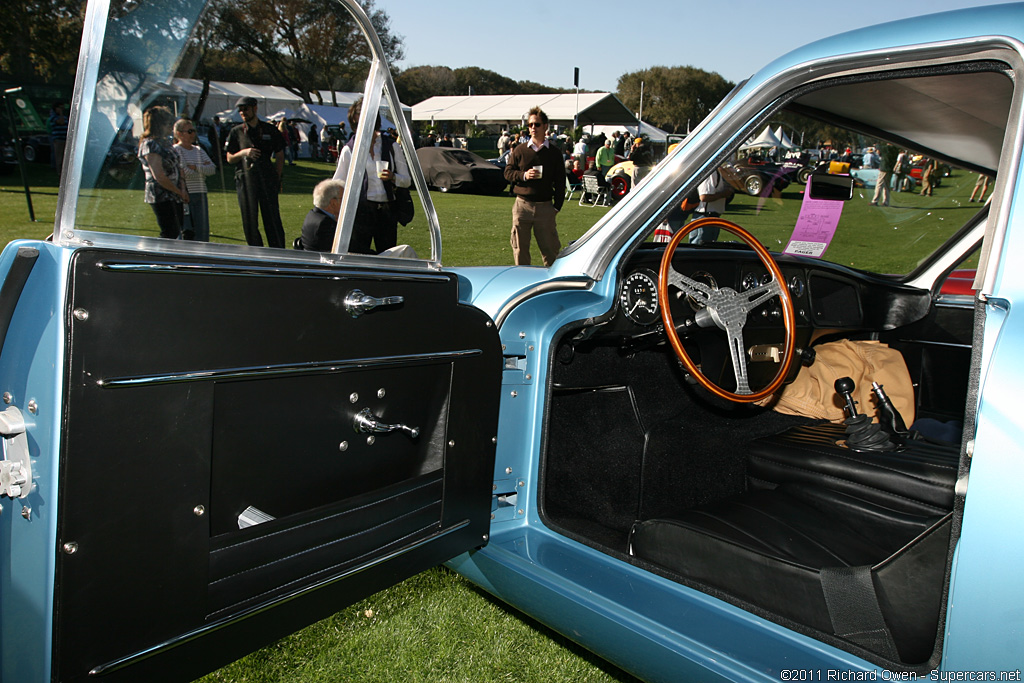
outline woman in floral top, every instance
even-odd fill
[[[143,113],[143,134],[140,140],[139,155],[145,176],[145,202],[151,205],[157,220],[161,237],[175,239],[181,235],[183,220],[183,205],[190,201],[183,182],[178,159],[169,136],[174,122],[174,116],[166,107],[152,106]]]

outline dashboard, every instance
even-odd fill
[[[868,273],[805,257],[774,254],[794,307],[796,352],[809,348],[816,338],[830,334],[862,334],[893,329],[919,320],[928,314],[931,302],[930,292],[902,284],[893,278]],[[676,329],[684,343],[705,360],[703,369],[707,375],[709,362],[728,365],[727,360],[709,350],[712,343],[720,346],[726,335],[716,328],[702,329],[694,322],[702,305],[669,286],[669,302],[659,300],[657,288],[658,272],[665,245],[646,243],[631,255],[621,273],[615,314],[596,334],[605,341],[636,348],[661,344],[665,338],[662,308],[669,306]],[[711,246],[680,246],[674,254],[673,267],[680,274],[716,287],[745,291],[770,282],[772,277],[753,251],[739,244],[721,243]],[[784,337],[783,314],[779,297],[771,297],[748,314],[742,338],[752,359],[779,348]],[[728,368],[721,368],[723,375],[729,376]]]

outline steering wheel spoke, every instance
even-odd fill
[[[772,282],[753,288],[742,293],[742,299],[741,306],[745,314],[755,309],[773,296],[783,296],[782,288],[778,280],[773,279]]]
[[[658,286],[662,316],[667,336],[677,356],[693,377],[703,386],[716,395],[737,402],[754,402],[771,395],[781,386],[787,375],[793,359],[795,340],[795,315],[781,271],[768,251],[749,233],[738,225],[720,218],[708,217],[691,222],[676,233],[666,247],[661,264]],[[752,248],[773,278],[770,282],[739,293],[731,288],[720,288],[697,281],[678,272],[673,266],[673,258],[676,249],[684,237],[698,228],[712,225],[720,227],[736,235]],[[702,373],[683,348],[673,320],[668,289],[670,284],[705,306],[696,320],[701,327],[716,326],[725,331],[736,382],[736,391],[730,391],[719,386]],[[750,386],[747,357],[743,336],[743,330],[750,312],[773,297],[778,297],[781,304],[785,334],[782,358],[777,374],[767,386],[755,392]]]
[[[748,371],[742,333],[742,325],[736,326],[728,326],[726,332],[728,340],[730,355],[734,371],[734,375],[736,380],[736,393],[740,395],[748,395],[752,393],[749,384]]]

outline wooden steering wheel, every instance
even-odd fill
[[[736,402],[745,403],[755,402],[771,395],[781,386],[787,375],[793,359],[795,340],[795,318],[793,305],[781,271],[769,252],[747,231],[734,223],[720,218],[706,217],[689,223],[676,233],[665,249],[659,270],[658,291],[662,317],[669,340],[678,358],[694,378],[703,386],[717,396]],[[740,292],[728,287],[719,287],[703,283],[678,273],[672,266],[675,250],[683,238],[696,229],[713,226],[720,227],[737,236],[752,248],[772,276],[771,282]],[[725,331],[736,380],[736,391],[732,392],[718,386],[705,376],[684,350],[673,321],[668,291],[669,285],[673,285],[703,306],[695,318],[696,325],[703,328],[717,327]],[[750,389],[747,371],[747,363],[742,332],[748,313],[774,296],[778,296],[781,302],[785,332],[785,341],[781,365],[774,379],[764,388],[755,392]]]

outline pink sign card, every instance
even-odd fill
[[[820,258],[832,240],[842,212],[844,202],[840,200],[824,200],[810,198],[809,190],[810,181],[808,181],[799,215],[789,242],[783,253]]]

